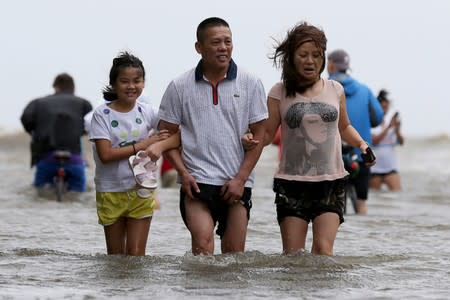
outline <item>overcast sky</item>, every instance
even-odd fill
[[[273,50],[273,39],[282,39],[287,30],[299,21],[306,21],[323,29],[328,37],[328,51],[343,47],[350,55],[352,75],[369,86],[376,95],[380,88],[387,88],[401,113],[404,133],[408,136],[425,136],[450,133],[450,94],[445,90],[450,84],[448,72],[450,52],[450,0],[409,1],[378,0],[374,1],[348,0],[337,1],[267,0],[190,1],[110,0],[27,0],[3,1],[0,11],[1,65],[0,77],[3,107],[0,111],[0,130],[22,130],[19,119],[24,107],[31,99],[52,93],[52,82],[57,73],[68,72],[75,78],[77,95],[88,99],[95,105],[101,103],[101,89],[107,82],[112,59],[121,51],[127,50],[141,58],[148,72],[145,93],[157,107],[169,81],[197,64],[199,57],[194,48],[195,32],[198,23],[207,17],[216,16],[226,19],[229,23],[233,34],[234,48],[233,56],[238,65],[259,76],[265,85],[266,93],[280,78],[280,73],[267,57]]]

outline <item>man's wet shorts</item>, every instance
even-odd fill
[[[348,179],[339,179],[332,181],[311,182],[293,181],[275,178],[274,181],[273,189],[276,194],[275,202],[277,209],[277,218],[279,225],[285,217],[290,216],[301,218],[307,222],[313,221],[315,217],[327,212],[331,212],[335,213],[339,216],[340,224],[344,222],[343,213],[344,215],[345,193],[345,185]]]
[[[70,160],[64,163],[64,168],[66,175],[68,185],[66,189],[79,192],[85,192],[86,190],[85,163],[80,155],[72,154]],[[48,184],[53,184],[53,179],[57,173],[57,169],[60,167],[60,163],[50,155],[41,160],[36,164],[36,169],[34,181],[34,185],[39,188],[46,186]]]
[[[228,210],[228,205],[223,202],[221,195],[221,190],[222,186],[211,185],[198,183],[197,184],[200,190],[200,193],[193,195],[195,196],[207,205],[215,226],[217,222],[219,223],[216,232],[222,239],[226,229],[226,225]],[[247,209],[247,219],[250,219],[250,212],[252,205],[251,198],[252,192],[251,188],[245,187],[243,195],[239,202]],[[185,207],[184,202],[185,194],[180,188],[180,211],[184,222],[187,227]]]
[[[140,198],[137,194],[137,189],[132,189],[125,192],[96,192],[96,200],[98,220],[99,224],[106,226],[114,223],[123,217],[137,219],[141,219],[153,216],[155,203],[154,196],[154,192],[152,192],[148,198]]]

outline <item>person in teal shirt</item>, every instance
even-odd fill
[[[339,49],[328,54],[328,61],[327,70],[329,74],[329,78],[337,81],[343,85],[345,94],[347,111],[351,124],[358,132],[364,140],[368,142],[371,147],[372,145],[371,128],[379,125],[383,119],[383,110],[377,99],[370,89],[364,84],[355,79],[349,75],[350,66],[350,57],[346,51]],[[368,199],[368,194],[370,174],[370,168],[365,165],[360,155],[360,150],[356,148],[344,147],[348,151],[352,151],[359,156],[360,166],[360,171],[356,176],[350,179],[350,183],[354,185],[358,197],[357,204],[357,214],[367,214],[366,200]]]

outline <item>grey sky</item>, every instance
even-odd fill
[[[343,47],[350,54],[352,75],[368,85],[376,95],[381,87],[390,90],[395,105],[401,112],[404,133],[408,136],[450,134],[450,106],[446,90],[450,40],[447,32],[450,27],[450,1],[443,0],[415,1],[393,1],[389,0],[367,1],[352,0],[334,1],[303,1],[299,0],[275,1],[217,1],[79,0],[75,1],[47,0],[34,1],[15,0],[4,2],[0,11],[1,65],[0,81],[3,92],[3,108],[0,113],[0,129],[21,129],[19,118],[24,107],[31,99],[52,93],[51,83],[57,73],[68,72],[75,77],[77,94],[88,99],[95,105],[101,103],[101,89],[107,83],[109,70],[113,57],[123,50],[130,51],[142,59],[148,73],[145,94],[157,106],[169,81],[195,65],[199,58],[194,48],[196,26],[203,19],[212,16],[222,17],[230,23],[234,41],[234,58],[238,65],[258,75],[262,80],[267,92],[280,77],[279,70],[275,69],[267,56],[272,50],[273,38],[280,39],[291,26],[302,20],[323,28],[328,38],[328,51]]]

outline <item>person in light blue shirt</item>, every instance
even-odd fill
[[[364,140],[368,142],[371,146],[372,142],[371,133],[371,128],[379,125],[383,119],[383,111],[381,106],[372,91],[364,84],[353,78],[349,74],[350,57],[346,51],[339,49],[328,54],[328,61],[327,70],[331,79],[338,81],[343,85],[346,98],[347,111],[351,124],[358,132]],[[352,151],[360,157],[360,170],[358,175],[350,179],[350,183],[354,185],[358,197],[357,214],[367,214],[366,200],[368,199],[368,195],[370,170],[362,161],[360,156],[361,152],[358,148],[348,150],[346,146],[347,151]]]

